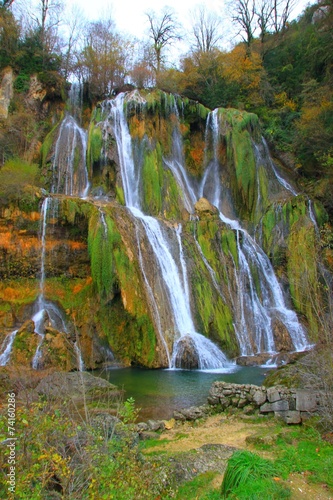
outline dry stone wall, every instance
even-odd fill
[[[214,382],[211,387],[208,398],[209,405],[218,406],[223,411],[231,407],[242,409],[247,413],[257,410],[262,414],[272,414],[283,419],[287,424],[298,424],[310,417],[320,413],[320,395],[312,391],[300,389],[291,389],[281,386],[277,386],[268,388],[249,384],[233,384],[222,382]]]

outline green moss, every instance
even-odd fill
[[[242,112],[234,109],[219,109],[219,115],[227,147],[227,156],[229,168],[234,170],[231,173],[232,192],[237,204],[241,217],[246,220],[255,220],[255,216],[254,211],[258,195],[256,162],[253,150],[252,139],[259,139],[259,126],[258,117],[251,113]],[[265,192],[267,188],[261,187],[261,191]],[[263,176],[261,172],[261,180],[263,180]]]
[[[223,252],[225,255],[229,255],[230,252],[236,266],[238,267],[238,261],[237,240],[236,235],[235,231],[234,231],[230,229],[224,229],[222,233],[221,234],[221,244]]]
[[[51,130],[47,135],[44,140],[41,149],[41,161],[42,167],[48,166],[47,165],[50,159],[50,153],[53,146],[56,141],[59,131],[60,124],[63,118],[63,115],[60,120]]]
[[[155,215],[160,214],[162,207],[162,196],[161,188],[163,176],[161,166],[162,159],[160,147],[158,143],[156,147],[153,151],[146,149],[144,156],[142,172],[143,200],[143,205],[144,211],[150,214]]]
[[[235,340],[232,314],[228,306],[223,302],[221,297],[216,295],[213,297],[211,285],[208,280],[204,280],[199,274],[192,278],[192,283],[194,290],[196,310],[196,320],[201,327],[199,331],[208,337],[219,341],[222,350],[232,356],[238,354],[237,342]]]
[[[163,173],[162,196],[163,210],[163,214],[165,218],[170,219],[178,219],[181,217],[181,213],[180,206],[181,208],[183,203],[182,200],[181,191],[171,172],[168,170],[164,170]]]
[[[37,165],[28,163],[23,160],[15,159],[11,159],[5,163],[3,167],[0,170],[0,203],[5,204],[9,204],[14,203],[21,211],[28,213],[32,211],[38,211],[38,206],[40,199],[40,194],[38,188],[34,187],[39,185],[39,170]]]
[[[100,161],[102,145],[103,140],[102,137],[102,132],[100,128],[94,126],[90,126],[89,130],[87,155],[90,161],[90,165],[91,165]]]
[[[113,221],[105,214],[105,219],[106,228],[101,220],[98,212],[91,217],[89,222],[88,245],[88,249],[91,261],[91,271],[94,284],[101,298],[106,299],[113,293],[116,285],[117,278],[115,272],[113,261],[113,252],[114,248],[120,241],[120,236],[116,229]]]
[[[88,220],[95,209],[91,203],[87,202],[79,198],[73,198],[68,197],[60,199],[60,216],[68,223],[73,225],[77,224],[78,218],[82,217],[87,220]]]
[[[122,187],[118,185],[116,185],[116,199],[118,202],[120,204],[124,206],[125,206],[125,197],[124,192]]]
[[[293,224],[290,235],[288,239],[288,261],[287,268],[290,286],[290,290],[293,301],[297,311],[304,315],[309,323],[309,335],[312,340],[317,340],[320,327],[320,312],[323,307],[323,300],[322,296],[319,276],[317,270],[317,259],[316,236],[314,227],[310,224],[308,219],[304,217]]]

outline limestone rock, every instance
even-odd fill
[[[294,411],[291,410],[287,411],[277,411],[275,412],[275,416],[282,418],[283,421],[288,424],[297,424],[301,423],[301,415],[299,411]]]
[[[317,410],[318,409],[317,402],[317,398],[315,393],[310,393],[309,391],[301,390],[297,390],[296,393],[296,410],[298,410],[304,412],[313,412]]]
[[[200,219],[204,219],[211,218],[217,216],[218,212],[218,209],[210,203],[207,199],[202,197],[196,202],[194,206],[196,213]]]
[[[38,394],[63,401],[67,399],[78,401],[82,403],[84,399],[87,401],[110,401],[122,392],[117,387],[106,380],[92,375],[86,372],[72,372],[68,373],[64,372],[56,372],[47,376],[37,385],[36,390]]]
[[[289,333],[286,327],[278,318],[274,318],[272,321],[272,330],[273,330],[276,347],[277,351],[292,351],[294,348],[293,344],[290,337]]]
[[[185,335],[178,341],[177,346],[177,351],[175,359],[175,364],[176,368],[189,369],[195,369],[199,368],[199,356],[194,343],[190,336]]]
[[[8,110],[10,103],[11,98],[12,100],[13,94],[13,74],[12,69],[8,68],[4,73],[0,86],[0,118],[7,119],[8,115]]]

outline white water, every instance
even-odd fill
[[[49,197],[44,199],[41,210],[41,228],[40,232],[41,248],[41,271],[39,285],[40,292],[35,305],[33,316],[31,318],[35,325],[34,331],[40,338],[35,354],[32,361],[32,367],[35,369],[39,369],[42,356],[42,350],[41,352],[45,331],[45,323],[59,331],[67,332],[66,323],[61,312],[56,305],[49,301],[45,301],[45,266],[46,244],[46,234],[48,213],[52,210],[52,206],[53,200]]]
[[[232,220],[224,215],[221,208],[222,200],[221,186],[218,176],[215,180],[216,189],[208,193],[208,200],[219,209],[221,220],[237,232],[237,245],[239,265],[239,291],[238,296],[240,303],[239,309],[242,315],[241,324],[242,328],[246,328],[245,314],[252,316],[251,326],[254,331],[255,344],[259,352],[275,352],[275,345],[271,322],[274,317],[278,317],[288,330],[296,351],[301,351],[310,347],[307,341],[304,330],[298,321],[296,314],[286,306],[281,288],[276,277],[272,266],[267,256],[259,246],[241,226],[237,220]],[[207,124],[212,123],[211,128],[215,148],[214,155],[214,164],[217,164],[217,154],[219,130],[215,115]],[[255,288],[251,271],[251,264],[256,268],[260,278],[260,286],[262,298],[260,300]],[[243,355],[252,355],[253,351],[248,342],[244,343],[244,331],[241,339],[239,335],[240,348]],[[292,190],[288,183],[282,184],[287,190]],[[245,336],[249,338],[249,331]],[[204,184],[200,189],[204,190]]]
[[[262,143],[264,148],[265,154],[265,158],[269,159],[269,164],[271,167],[278,181],[284,188],[292,193],[292,195],[297,196],[297,192],[291,185],[291,184],[286,181],[278,172],[272,159],[270,155],[269,150],[267,143],[263,137],[262,138]]]
[[[60,126],[57,140],[55,146],[53,165],[53,180],[51,190],[52,193],[64,194],[70,196],[78,196],[84,198],[87,196],[90,186],[88,178],[88,172],[86,162],[87,140],[87,132],[78,125],[74,118],[70,115],[66,115]]]
[[[80,372],[84,371],[85,369],[84,363],[82,355],[81,350],[77,341],[74,344],[74,349],[77,361],[77,367]]]
[[[13,332],[6,336],[1,346],[0,351],[2,351],[0,355],[0,366],[4,366],[9,362],[12,350],[12,347],[18,330],[14,330]]]
[[[234,326],[242,355],[252,355],[256,352],[265,352],[272,353],[276,352],[272,323],[273,318],[278,318],[287,328],[296,351],[302,351],[310,347],[303,329],[299,322],[296,313],[286,306],[282,291],[268,257],[237,220],[227,217],[223,212],[223,203],[230,204],[224,198],[224,194],[219,176],[218,150],[219,140],[219,131],[218,110],[215,110],[207,116],[206,145],[210,143],[213,150],[213,157],[207,166],[197,190],[189,177],[185,168],[179,160],[172,163],[172,170],[176,180],[182,179],[182,185],[192,186],[186,191],[193,211],[193,206],[200,197],[205,196],[212,205],[216,206],[219,210],[220,219],[232,229],[237,232],[237,247],[239,267],[237,274],[237,288],[238,306],[234,308],[235,319]],[[295,195],[293,188],[279,176],[270,158],[270,165],[280,184]],[[252,274],[251,267],[256,269],[260,279],[261,298],[257,293]],[[265,149],[269,158],[269,152],[264,142]],[[216,284],[212,278],[215,288]]]
[[[119,94],[115,99],[109,102],[110,108],[110,114],[109,118],[112,122],[114,135],[116,139],[126,205],[130,210],[136,219],[140,221],[150,244],[160,270],[172,313],[172,321],[176,339],[189,334],[197,344],[199,338],[206,339],[201,341],[199,353],[199,365],[212,368],[223,367],[226,363],[226,359],[223,353],[210,341],[196,332],[191,312],[185,262],[182,249],[180,233],[173,230],[174,235],[170,241],[163,224],[153,217],[146,215],[142,212],[139,188],[140,176],[133,159],[132,148],[132,142],[124,112],[124,94]],[[140,259],[142,272],[148,289],[149,296],[153,295],[151,286],[147,279],[147,273],[144,268],[142,255]],[[176,256],[173,255],[175,237],[178,245],[180,269],[176,261]],[[166,349],[170,367],[174,368],[173,360],[174,356],[170,359],[170,352]],[[176,167],[179,162],[177,158],[169,163],[170,168]],[[153,302],[154,316],[158,313],[158,306],[154,298]],[[173,350],[177,351],[177,341]],[[167,345],[164,340],[163,345]]]

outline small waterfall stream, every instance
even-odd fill
[[[7,335],[2,343],[0,351],[2,351],[0,355],[0,366],[4,366],[9,362],[12,350],[12,347],[18,330],[14,330],[14,331]]]
[[[72,116],[67,113],[60,126],[58,136],[55,146],[53,165],[53,177],[51,191],[52,193],[63,194],[70,196],[78,196],[84,198],[87,196],[90,187],[86,162],[87,138],[87,134],[85,130],[80,127]]]
[[[47,221],[49,210],[52,210],[52,199],[48,197],[44,199],[41,210],[41,228],[40,232],[41,246],[41,265],[39,286],[40,292],[34,308],[34,312],[32,319],[35,325],[35,333],[39,335],[40,339],[34,356],[32,362],[32,366],[35,370],[39,368],[42,355],[41,350],[45,333],[45,324],[48,323],[51,327],[63,332],[68,333],[66,323],[61,312],[55,304],[45,299],[45,266],[46,244],[46,237]]]

